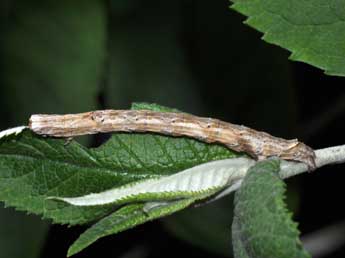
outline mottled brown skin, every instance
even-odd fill
[[[82,135],[109,132],[151,132],[174,136],[188,136],[209,143],[220,143],[235,151],[247,153],[254,158],[259,159],[276,156],[286,160],[299,161],[307,164],[310,170],[316,169],[315,160],[315,155],[314,150],[296,139],[288,140],[272,136],[264,132],[257,131],[244,126],[237,125],[210,118],[205,118],[183,113],[158,112],[146,110],[101,110],[77,114],[57,115],[32,115],[29,121],[29,126],[36,134],[58,137],[72,137]]]

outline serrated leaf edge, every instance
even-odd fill
[[[231,9],[247,17],[243,22],[243,23],[256,30],[262,33],[263,34],[261,38],[264,41],[270,44],[272,44],[278,46],[287,50],[290,52],[289,59],[290,60],[305,63],[320,69],[327,75],[338,76],[344,76],[344,73],[334,71],[330,68],[327,68],[327,65],[320,64],[320,62],[318,61],[314,61],[313,59],[306,55],[302,58],[299,50],[292,47],[282,46],[284,45],[280,42],[271,38],[270,37],[269,31],[264,31],[260,29],[251,22],[254,18],[258,16],[258,15],[249,16],[238,9],[238,5],[242,5],[241,4],[240,2],[232,2],[232,0],[229,1],[233,3],[228,7]]]

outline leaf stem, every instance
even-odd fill
[[[345,162],[345,145],[336,146],[317,150],[315,151],[316,157],[316,167],[319,168],[326,165],[337,164]],[[304,163],[289,161],[282,160],[281,165],[280,176],[284,179],[303,173],[309,171],[307,165]],[[240,179],[222,191],[213,198],[207,201],[207,203],[212,202],[221,198],[235,191],[240,187],[245,174],[240,175]],[[227,163],[223,160],[218,162],[224,162],[224,166]]]
[[[323,166],[328,165],[340,163],[344,163],[345,161],[345,145],[339,145],[341,146],[336,146],[317,150],[315,151],[316,157],[316,167],[319,168]],[[302,163],[291,162],[287,161],[282,161],[281,164],[281,169],[280,174],[283,179],[308,171],[308,169],[306,165]]]

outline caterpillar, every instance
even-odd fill
[[[263,159],[268,157],[275,156],[285,160],[289,160],[306,163],[310,171],[316,169],[314,150],[296,139],[288,140],[273,136],[265,132],[255,130],[242,125],[238,125],[211,118],[206,118],[184,113],[166,112],[161,112],[146,110],[99,110],[84,113],[59,115],[37,114],[32,115],[29,120],[29,128],[34,132],[41,135],[57,137],[71,137],[83,135],[110,132],[149,132],[172,136],[185,136],[197,139],[204,142],[211,143],[218,143],[238,152],[244,152],[256,159]]]

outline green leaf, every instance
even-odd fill
[[[68,256],[71,256],[82,250],[94,242],[98,239],[102,237],[120,232],[128,229],[151,220],[165,216],[187,207],[199,198],[190,198],[177,201],[163,203],[156,203],[152,204],[153,208],[149,209],[144,209],[148,204],[140,203],[142,204],[134,204],[128,205],[120,209],[107,217],[106,217],[95,224],[83,233],[73,244],[68,251]]]
[[[192,139],[145,134],[113,134],[110,140],[99,148],[89,149],[73,141],[66,145],[66,140],[40,137],[27,130],[17,136],[11,135],[0,139],[0,199],[10,206],[14,206],[18,209],[37,214],[41,214],[46,218],[51,218],[55,223],[83,224],[97,219],[104,216],[113,210],[112,206],[92,207],[77,207],[45,199],[50,196],[67,197],[72,197],[101,192],[113,188],[145,179],[149,179],[173,174],[193,166],[210,161],[234,157],[238,155],[222,146],[206,144]]]
[[[221,187],[232,181],[227,180],[234,174],[234,168],[238,172],[235,165],[242,160],[248,163],[248,159],[234,159],[228,161],[237,163],[225,168],[227,175],[219,186],[219,175],[224,172],[214,169],[218,176],[213,176],[211,163],[195,166],[209,161],[234,157],[239,155],[222,146],[206,144],[192,139],[171,137],[148,134],[113,134],[110,140],[99,148],[89,149],[73,141],[67,145],[64,139],[45,138],[34,134],[25,128],[20,127],[1,132],[0,145],[0,198],[8,205],[14,206],[18,209],[40,214],[58,223],[81,224],[96,220],[106,216],[119,207],[111,203],[95,206],[76,206],[47,199],[52,196],[63,197],[74,197],[97,193],[102,195],[104,191],[120,191],[124,189],[130,194],[126,201],[151,201],[140,206],[140,216],[136,217],[129,213],[122,213],[126,207],[135,207],[130,204],[102,220],[85,233],[88,240],[85,242],[83,234],[76,250],[80,250],[100,237],[123,230],[152,219],[166,215],[183,208],[196,201],[211,195]],[[187,173],[188,185],[197,187],[189,189],[188,195],[182,195],[173,187],[172,192],[154,193],[143,198],[140,194],[132,196],[135,186],[154,181],[160,185],[161,181],[167,180],[166,184],[161,184],[165,187],[176,186],[180,191],[185,185],[181,184],[179,179],[182,174],[195,169],[196,173]],[[133,108],[142,108],[168,112],[170,109],[155,105],[150,105],[145,104],[134,104]],[[173,199],[184,197],[190,198],[175,202],[160,202],[152,203],[151,200],[165,200],[170,199],[166,194],[172,194]],[[103,223],[108,223],[108,218],[112,221],[115,215],[116,220],[115,227],[104,231]],[[145,191],[155,189],[154,185],[150,185]],[[117,220],[119,213],[122,220]],[[175,178],[174,182],[168,180]],[[186,171],[174,174],[186,169]],[[206,176],[201,178],[202,173]],[[199,167],[204,168],[199,171]]]
[[[181,209],[194,202],[211,196],[221,190],[225,187],[234,183],[246,173],[248,169],[255,161],[245,158],[237,158],[210,162],[194,167],[173,175],[153,180],[147,180],[127,188],[120,188],[98,194],[94,194],[77,198],[61,198],[61,199],[74,205],[90,205],[90,201],[97,201],[98,203],[92,203],[92,205],[102,205],[104,201],[117,191],[122,193],[124,189],[127,197],[127,204],[132,198],[136,203],[140,202],[143,204],[136,206],[128,205],[106,218],[97,223],[84,233],[83,233],[72,247],[71,255],[83,249],[101,237],[119,232],[150,220],[167,215]],[[135,195],[138,184],[143,192],[141,195]],[[188,190],[184,194],[180,189],[181,187]],[[131,207],[137,207],[133,212]],[[127,212],[128,208],[130,212]],[[143,203],[145,201],[149,202]]]
[[[297,226],[291,219],[291,214],[287,210],[284,201],[285,184],[279,177],[279,173],[280,165],[279,160],[273,159],[260,162],[248,170],[240,189],[235,194],[235,202],[234,218],[232,226],[232,233],[235,258],[258,258],[277,257],[281,258],[302,257],[311,257],[303,249],[302,245],[298,237],[299,233]]]
[[[194,197],[207,194],[211,194],[221,190],[237,181],[239,177],[238,175],[245,174],[247,170],[254,162],[252,159],[244,158],[237,158],[211,162],[190,168],[169,176],[163,176],[159,178],[148,179],[118,187],[98,193],[92,193],[87,195],[76,197],[50,197],[50,199],[60,200],[76,206],[90,206],[114,204],[120,204],[133,202],[150,201],[163,201]]]
[[[155,179],[166,179],[171,175],[180,171],[209,161],[234,157],[239,155],[222,146],[206,144],[192,139],[171,137],[147,134],[113,134],[110,140],[99,148],[89,149],[73,141],[68,144],[62,139],[45,138],[35,135],[28,130],[18,132],[24,128],[19,128],[1,133],[0,144],[0,198],[7,204],[17,208],[42,215],[47,218],[51,218],[58,223],[80,224],[90,222],[105,216],[118,207],[113,205],[87,206],[80,207],[46,199],[51,196],[70,197],[86,195],[92,193],[99,193],[111,189],[122,189],[129,184],[139,184]],[[104,231],[103,224],[108,222],[107,218],[102,220],[85,233],[88,240],[83,244],[77,244],[77,249],[80,250],[100,237],[123,230],[152,219],[166,215],[183,208],[197,200],[213,194],[215,190],[211,186],[209,190],[195,193],[188,198],[180,202],[162,203],[147,203],[140,206],[140,216],[132,218],[135,214],[123,213],[121,209],[108,217],[112,222],[114,215],[117,220],[116,227]],[[158,105],[134,104],[134,108],[154,109],[160,111],[165,108]],[[133,201],[147,200],[134,196]],[[135,207],[130,205],[123,208],[126,210]],[[118,220],[117,216],[119,211],[122,219]],[[161,199],[166,200],[167,198],[163,193]],[[79,241],[84,242],[84,234]],[[148,199],[155,199],[153,195]],[[212,183],[215,180],[206,180]],[[170,111],[166,107],[164,111]],[[132,188],[127,188],[129,192]],[[152,212],[152,216],[147,216]]]
[[[66,145],[64,140],[45,138],[34,135],[28,130],[19,135],[5,138],[0,144],[0,199],[12,206],[51,218],[56,222],[61,223],[77,224],[89,222],[109,212],[109,208],[89,207],[85,208],[75,207],[60,203],[55,203],[45,199],[50,196],[78,196],[96,192],[100,192],[129,183],[137,181],[175,173],[182,170],[208,161],[233,157],[234,153],[220,146],[204,144],[196,141],[182,138],[173,138],[154,135],[115,134],[107,143],[98,148],[88,149],[75,142]]]
[[[288,1],[280,0],[232,0],[233,3],[232,8],[241,13],[249,17],[246,21],[247,24],[264,33],[263,39],[268,42],[285,48],[292,52],[290,59],[307,63],[322,69],[328,74],[333,75],[345,76],[345,46],[344,42],[345,34],[345,0],[331,0],[327,1],[321,0],[311,0],[307,1],[293,0]]]

